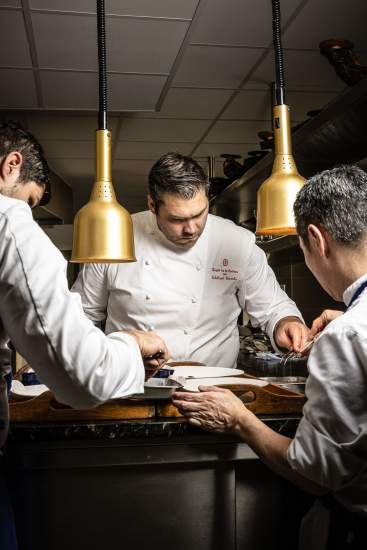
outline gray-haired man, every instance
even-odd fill
[[[294,208],[301,245],[307,265],[323,287],[333,298],[346,304],[348,311],[329,321],[314,345],[308,360],[309,376],[306,391],[308,400],[303,411],[303,417],[293,440],[274,432],[244,407],[241,401],[227,390],[216,388],[203,388],[201,394],[175,393],[174,402],[192,423],[212,431],[230,431],[248,443],[263,461],[274,470],[303,488],[317,494],[330,492],[314,507],[314,515],[320,516],[331,512],[331,526],[327,549],[365,549],[367,537],[367,275],[367,174],[357,167],[343,166],[317,175],[310,179],[298,194]],[[312,540],[310,528],[307,534],[310,544],[307,548],[324,549],[319,533]]]
[[[149,175],[148,211],[133,215],[137,264],[86,265],[72,289],[80,293],[84,310],[92,321],[106,321],[106,333],[119,328],[157,330],[168,344],[174,360],[190,360],[225,367],[235,367],[239,348],[237,319],[242,310],[246,311],[254,324],[266,330],[275,345],[298,350],[307,339],[308,331],[296,306],[280,288],[263,252],[256,246],[253,234],[225,219],[208,214],[208,180],[203,170],[195,160],[176,153],[167,153],[155,163]]]

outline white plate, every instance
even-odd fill
[[[42,384],[30,385],[25,386],[21,382],[17,380],[13,380],[12,383],[11,392],[16,395],[23,396],[31,397],[35,397],[49,390],[47,386]]]
[[[195,379],[191,378],[184,381],[181,377],[180,381],[184,382],[184,386],[175,387],[174,385],[170,385],[169,379],[162,379],[152,378],[147,381],[144,386],[145,388],[144,397],[151,399],[169,399],[173,390],[178,389],[185,391],[198,392],[198,386],[206,386],[231,384],[251,385],[261,387],[267,386],[268,382],[261,380],[239,377],[219,377],[213,378],[197,378]],[[170,379],[172,384],[174,384],[174,380]]]
[[[183,388],[180,388],[184,391],[198,392],[198,386],[211,386],[215,385],[217,386],[233,384],[244,385],[251,385],[261,387],[267,386],[269,384],[262,380],[252,379],[248,378],[230,377],[219,377],[215,378],[211,378],[193,379],[186,380],[185,384]]]
[[[238,376],[243,375],[243,371],[239,369],[228,368],[207,366],[186,366],[181,366],[171,367],[174,371],[174,377],[179,376],[187,378],[205,378],[233,376]]]

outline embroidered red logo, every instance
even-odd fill
[[[228,266],[228,259],[223,259],[223,266]]]

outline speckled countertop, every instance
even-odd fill
[[[45,441],[68,440],[98,440],[105,439],[109,440],[128,439],[191,437],[203,434],[203,431],[188,424],[186,420],[173,418],[163,420],[155,419],[107,421],[48,423],[18,423],[11,426],[9,437],[9,441]],[[288,415],[274,416],[268,415],[261,417],[264,422],[274,430],[288,436],[294,435],[300,419],[300,415]]]

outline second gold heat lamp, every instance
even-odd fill
[[[263,182],[257,194],[257,220],[256,233],[260,235],[279,235],[296,234],[296,230],[293,209],[293,205],[297,194],[306,181],[298,172],[292,153],[291,131],[289,107],[285,103],[283,55],[281,43],[280,11],[279,0],[272,0],[273,16],[273,34],[276,70],[276,104],[273,109],[274,151],[274,159],[272,172],[269,178]]]

